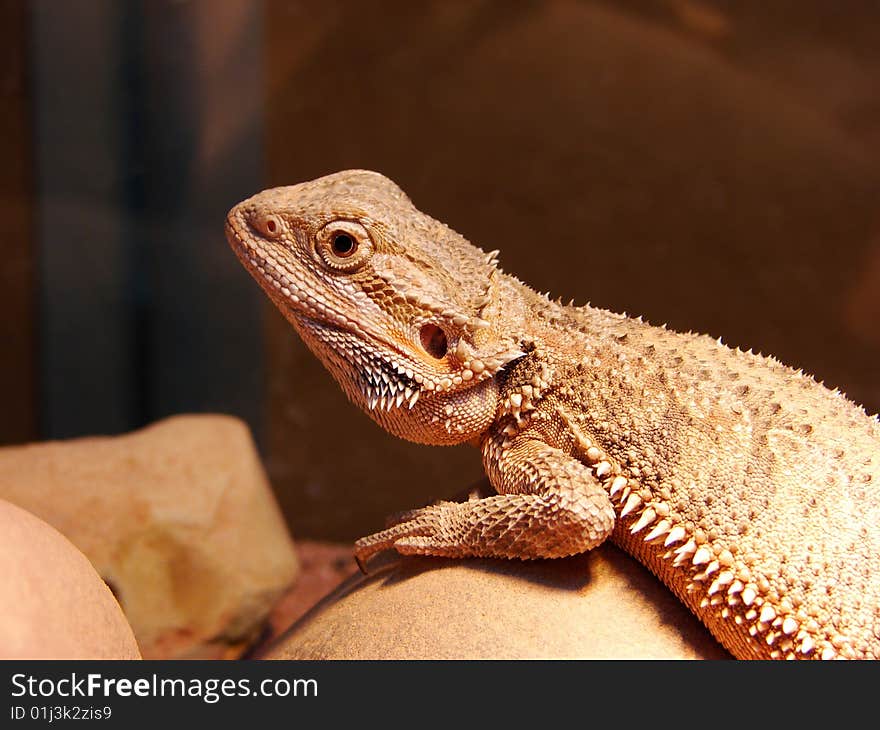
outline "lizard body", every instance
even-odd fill
[[[584,552],[609,538],[647,566],[697,615],[727,649],[740,658],[880,658],[880,452],[880,423],[842,395],[769,357],[734,350],[704,335],[678,333],[596,308],[566,306],[537,293],[499,268],[495,252],[487,254],[416,208],[395,184],[377,173],[354,170],[260,193],[234,207],[226,221],[227,236],[238,257],[354,402],[391,433],[416,442],[439,445],[469,442],[479,447],[495,495],[460,503],[442,502],[396,516],[390,527],[355,543],[359,563],[380,550],[455,557],[555,558]]]

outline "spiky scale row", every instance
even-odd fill
[[[694,537],[690,537],[685,543],[673,551],[663,553],[663,560],[675,556],[673,567],[690,571],[690,578],[686,588],[699,612],[714,608],[721,620],[747,626],[748,635],[758,642],[762,636],[765,645],[772,646],[779,642],[779,649],[770,652],[773,658],[797,658],[797,654],[828,660],[839,657],[834,644],[845,647],[846,640],[839,636],[823,640],[818,644],[813,634],[804,629],[794,615],[779,616],[771,603],[762,601],[755,584],[744,585],[736,576],[734,555],[726,548],[719,550],[717,555],[707,544],[698,545]],[[664,536],[662,548],[666,548],[685,539],[687,532],[682,525],[673,525],[667,517],[660,517],[655,506],[644,504],[633,484],[613,467],[607,456],[598,447],[591,445],[594,472],[598,478],[606,478],[608,493],[613,498],[618,497],[619,518],[632,520],[627,529],[632,536],[651,528],[643,537],[644,543],[651,543]],[[707,588],[701,588],[708,577],[717,574]],[[610,465],[599,474],[599,464]],[[659,507],[659,512],[668,514],[668,508]],[[616,472],[611,478],[607,478],[612,471]],[[821,652],[814,651],[821,645]]]

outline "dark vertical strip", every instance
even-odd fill
[[[154,394],[153,347],[151,342],[153,293],[151,289],[152,275],[150,268],[147,195],[150,162],[145,137],[149,123],[146,106],[147,84],[143,42],[143,16],[141,2],[126,2],[123,7],[120,20],[121,56],[119,60],[121,77],[120,115],[124,128],[121,150],[120,169],[124,171],[122,194],[127,223],[126,239],[127,267],[123,273],[128,299],[127,315],[129,328],[131,388],[127,395],[130,417],[130,427],[141,427],[152,420]]]
[[[244,417],[260,437],[261,431],[263,388],[261,296],[228,249],[223,234],[223,220],[230,206],[262,186],[262,29],[260,4],[245,0],[181,3],[168,0],[154,0],[138,4],[140,83],[137,96],[138,112],[132,119],[138,126],[139,158],[143,172],[136,198],[139,216],[136,237],[144,257],[139,270],[149,275],[150,308],[138,338],[148,344],[149,368],[150,420],[183,411],[232,413]]]
[[[39,247],[41,387],[40,402],[43,436],[51,438],[124,431],[132,423],[128,396],[132,388],[129,354],[131,349],[128,313],[126,230],[120,163],[120,153],[124,121],[120,115],[120,55],[119,14],[122,4],[109,0],[70,3],[36,0],[30,3],[33,76],[35,153]]]
[[[32,168],[30,120],[30,97],[28,83],[27,13],[24,0],[3,0],[0,4],[0,153],[0,237],[0,444],[17,443],[34,439],[37,433],[36,382],[36,341],[35,324],[36,306],[32,215],[33,211]]]
[[[47,437],[121,432],[174,413],[208,411],[238,414],[261,432],[263,386],[261,296],[229,251],[222,234],[226,209],[262,185],[261,5],[243,0],[193,2],[88,0],[74,4],[37,0],[32,3],[41,269],[42,409]]]

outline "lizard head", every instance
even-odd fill
[[[494,417],[497,399],[495,376],[507,363],[523,354],[515,341],[498,333],[490,320],[498,298],[496,252],[486,254],[446,226],[417,210],[398,186],[378,173],[353,169],[297,185],[266,190],[233,207],[227,217],[225,234],[240,260],[343,388],[349,398],[381,425],[399,437],[426,443],[457,443],[475,438]]]

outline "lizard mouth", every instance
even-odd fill
[[[244,224],[233,211],[226,220],[226,236],[237,257],[310,348],[322,350],[319,359],[330,361],[339,381],[351,396],[359,395],[371,410],[378,408],[388,410],[406,405],[410,409],[414,407],[423,389],[433,390],[432,384],[419,372],[424,366],[414,362],[412,356],[397,344],[374,332],[368,332],[358,323],[346,317],[310,295],[304,282],[298,279],[295,273],[274,263],[270,257],[256,250],[239,230]]]
[[[410,368],[402,363],[403,353],[400,359],[382,353],[386,351],[369,344],[365,339],[349,330],[316,319],[300,311],[288,310],[285,314],[311,349],[321,349],[319,358],[326,363],[350,396],[358,395],[370,410],[380,409],[386,411],[406,405],[410,410],[414,407],[422,391],[421,378]]]
[[[307,286],[305,278],[294,269],[282,266],[280,261],[290,254],[280,252],[277,256],[258,250],[240,230],[246,226],[234,209],[226,219],[226,235],[231,247],[242,264],[281,311],[290,319],[304,317],[324,326],[342,330],[358,330],[358,324],[339,313],[315,296],[315,288]]]

